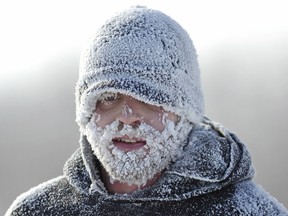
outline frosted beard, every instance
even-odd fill
[[[111,183],[112,183],[116,180],[122,183],[126,183],[130,185],[136,185],[139,187],[151,179],[158,173],[168,167],[170,163],[176,161],[182,154],[184,145],[187,143],[188,135],[192,128],[192,124],[186,120],[181,120],[175,124],[172,120],[162,119],[166,127],[161,133],[148,124],[142,123],[136,128],[126,124],[122,125],[118,120],[103,128],[97,126],[95,121],[96,115],[94,115],[86,127],[86,136],[91,145],[93,151],[96,156],[109,175]],[[116,137],[121,137],[126,135],[131,138],[135,137],[143,139],[147,142],[142,148],[135,150],[126,152],[114,146],[112,139]],[[121,129],[119,129],[119,124],[121,124]]]

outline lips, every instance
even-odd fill
[[[130,151],[137,150],[141,148],[145,145],[146,145],[146,141],[140,138],[131,137],[133,138],[131,138],[126,135],[122,137],[117,137],[112,140],[114,145],[118,148],[124,151]]]

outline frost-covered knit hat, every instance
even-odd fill
[[[100,95],[105,92],[118,92],[132,96],[137,99],[153,105],[161,106],[165,109],[185,118],[194,123],[199,123],[202,118],[204,110],[204,105],[200,79],[200,75],[196,52],[192,42],[186,31],[175,21],[166,15],[159,11],[146,8],[147,7],[136,6],[128,9],[116,15],[109,20],[97,31],[84,51],[81,58],[80,65],[80,74],[76,89],[76,120],[80,128],[84,128],[89,121],[95,108],[96,102]]]

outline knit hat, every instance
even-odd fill
[[[150,104],[163,107],[163,108],[189,120],[195,124],[199,123],[203,117],[204,109],[203,95],[201,90],[200,75],[196,51],[190,38],[186,31],[175,21],[166,15],[159,11],[146,8],[147,7],[136,6],[128,9],[116,15],[109,20],[97,31],[84,51],[81,58],[79,79],[76,86],[76,120],[82,130],[90,120],[97,101],[101,94],[105,92],[118,92],[129,95],[137,99]]]

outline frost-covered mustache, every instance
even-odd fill
[[[151,126],[145,123],[142,123],[139,125],[137,127],[125,124],[116,121],[109,125],[101,129],[103,130],[104,128],[104,133],[102,137],[110,138],[111,141],[116,138],[120,138],[125,136],[128,137],[133,140],[134,139],[138,139],[144,141],[156,141],[153,139],[158,139],[156,138],[162,136],[161,132],[158,131]]]

